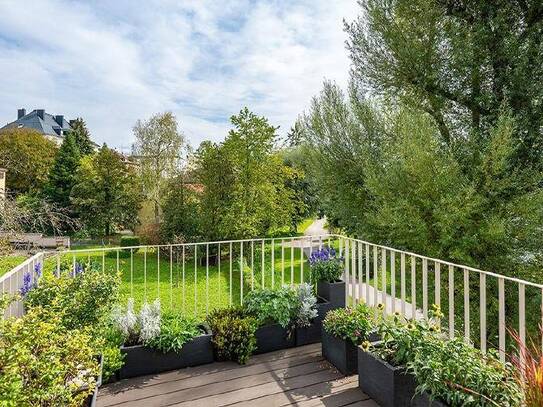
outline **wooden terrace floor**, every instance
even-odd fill
[[[306,407],[315,406],[325,406],[329,407],[352,406],[369,407],[378,405],[359,389],[357,375],[345,377],[321,357],[321,343],[252,356],[247,365],[241,366],[231,362],[222,362],[155,375],[125,380],[100,387],[97,406],[143,406],[147,407],[160,406],[188,406],[193,407],[234,406],[257,406],[261,407],[294,405]]]

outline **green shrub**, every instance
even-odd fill
[[[120,240],[120,246],[123,247],[129,247],[140,246],[140,238],[137,236],[122,236]],[[131,257],[130,256],[131,250],[129,249],[124,249],[119,252],[119,256],[125,258]]]
[[[31,309],[20,319],[11,318],[0,321],[0,393],[2,406],[81,406],[85,398],[94,390],[99,367],[95,357],[95,351],[91,345],[91,335],[79,330],[67,330],[62,323],[61,316],[52,311],[39,307]],[[88,386],[85,391],[80,389],[82,385]]]
[[[296,319],[299,308],[299,301],[297,291],[289,286],[285,286],[279,289],[261,289],[250,291],[244,299],[244,307],[250,315],[252,315],[258,322],[260,326],[270,323],[279,323],[283,328],[287,328]]]
[[[336,337],[351,341],[352,343],[356,345],[360,344],[368,338],[369,333],[372,328],[371,315],[370,309],[365,304],[360,304],[355,307],[342,308],[334,310],[328,312],[323,322],[323,326],[326,332]]]
[[[256,340],[255,333],[257,326],[257,321],[253,318],[247,315],[246,311],[240,308],[228,308],[213,311],[207,318],[207,322],[211,328],[213,335],[212,340],[217,356],[219,360],[232,360],[244,365],[247,362],[250,356],[256,348]]]
[[[500,406],[511,407],[521,405],[520,390],[511,365],[501,363],[492,352],[485,355],[461,338],[447,340],[440,332],[441,311],[434,305],[428,321],[407,321],[397,316],[383,321],[379,328],[383,341],[373,352],[396,366],[403,366],[415,376],[418,385],[417,391],[421,393],[425,391],[435,398],[454,406]]]
[[[340,280],[344,272],[343,258],[339,257],[336,257],[336,253],[333,248],[325,247],[323,249],[314,251],[310,256],[309,260],[311,271],[311,282],[314,284],[320,281],[329,282],[334,282]]]
[[[146,343],[147,346],[161,351],[165,353],[173,351],[174,352],[179,352],[182,348],[184,344],[201,334],[202,331],[194,320],[185,318],[179,314],[170,312],[168,313],[162,313],[160,320],[160,334]]]

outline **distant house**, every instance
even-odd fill
[[[0,131],[12,128],[26,128],[33,129],[44,135],[47,138],[53,141],[58,145],[62,144],[62,142],[66,133],[71,130],[70,122],[65,119],[63,115],[53,115],[46,113],[44,109],[37,109],[27,114],[25,108],[17,110],[17,120],[14,121],[1,128]]]

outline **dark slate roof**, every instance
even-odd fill
[[[54,116],[43,111],[43,120],[39,115],[37,110],[34,110],[15,121],[8,124],[0,129],[0,131],[9,128],[32,128],[43,134],[54,136],[61,138],[63,138],[63,133],[71,129],[69,122],[63,118],[62,122],[62,126],[56,121]]]

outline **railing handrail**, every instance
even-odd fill
[[[7,280],[15,274],[20,270],[29,264],[37,260],[41,257],[45,255],[45,252],[39,252],[26,259],[22,262],[0,277],[0,285],[3,281]]]

